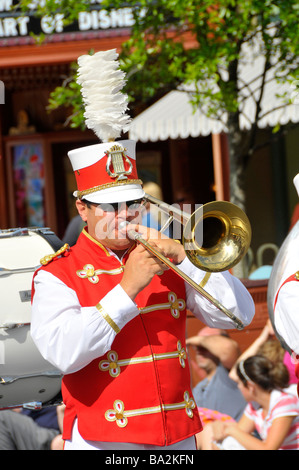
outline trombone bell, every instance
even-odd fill
[[[206,204],[198,209],[190,216],[184,212],[173,207],[147,194],[144,197],[150,202],[157,205],[161,211],[169,215],[171,220],[177,220],[185,225],[182,240],[186,255],[193,264],[203,270],[209,272],[219,272],[229,269],[238,263],[246,253],[250,245],[251,239],[251,225],[245,213],[237,206],[231,203],[224,201],[217,201]],[[222,305],[218,300],[213,297],[199,285],[198,285],[168,259],[164,256],[146,241],[142,239],[138,233],[132,232],[131,237],[140,243],[148,250],[159,259],[227,316],[233,320],[238,330],[242,330],[244,326],[240,319]]]
[[[190,217],[186,224],[183,234],[183,244],[187,256],[192,263],[201,269],[208,272],[219,272],[227,270],[236,265],[244,256],[250,247],[251,239],[251,226],[248,218],[244,212],[237,206],[229,202],[223,201],[214,201],[206,204],[202,207],[196,210]]]

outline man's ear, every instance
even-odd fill
[[[78,212],[80,216],[84,222],[87,222],[87,208],[88,210],[86,203],[79,199],[76,200],[76,205]]]

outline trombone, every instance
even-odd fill
[[[145,200],[158,206],[159,210],[168,215],[168,219],[162,228],[161,233],[175,220],[184,225],[182,241],[187,257],[197,267],[207,272],[220,272],[232,268],[244,257],[249,248],[251,240],[251,226],[246,214],[237,206],[227,201],[217,201],[208,203],[200,207],[191,215],[152,196],[145,194]],[[240,319],[225,307],[163,255],[159,252],[136,232],[130,229],[128,236],[145,247],[150,252],[182,278],[192,287],[233,321],[237,329],[242,330],[244,326]]]

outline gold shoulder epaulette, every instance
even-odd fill
[[[53,254],[47,255],[40,260],[41,265],[45,266],[46,265],[51,262],[51,261],[67,251],[70,248],[68,244],[66,244],[60,248],[57,252]]]

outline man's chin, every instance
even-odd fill
[[[107,245],[108,243],[111,248],[111,249],[118,250],[123,250],[127,249],[131,247],[133,243],[133,241],[122,234],[122,236],[109,239],[109,243],[107,240]]]

